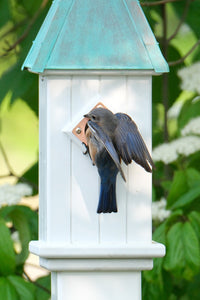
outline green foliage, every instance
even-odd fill
[[[158,200],[162,197],[165,197],[167,201],[167,209],[171,211],[170,216],[160,224],[157,222],[153,223],[154,232],[153,239],[166,245],[166,257],[154,259],[154,268],[150,271],[143,272],[143,299],[149,299],[154,300],[161,299],[172,300],[181,299],[179,300],[199,299],[200,261],[200,164],[199,166],[200,154],[198,150],[196,153],[179,156],[177,160],[165,166],[163,162],[156,162],[156,170],[153,175],[154,186],[153,193],[153,201]],[[192,77],[190,91],[182,90],[181,81],[178,75],[178,71],[182,68],[191,65],[200,60],[199,46],[187,56],[185,60],[181,59],[199,39],[200,20],[198,16],[200,1],[186,1],[169,3],[162,7],[158,5],[145,7],[145,13],[166,55],[167,62],[172,62],[169,74],[165,80],[161,77],[153,77],[153,147],[176,139],[182,136],[182,130],[192,119],[200,116],[200,98],[196,88],[192,89],[193,84],[199,85],[197,80],[195,84]],[[179,108],[174,115],[170,113],[177,106]],[[167,16],[164,23],[163,11]],[[166,23],[167,31],[162,30]],[[200,78],[198,72],[194,78]],[[177,26],[179,26],[179,30],[175,33]],[[200,134],[196,133],[199,138]],[[167,33],[166,37],[163,33]],[[167,42],[163,42],[166,38]]]
[[[190,120],[193,118],[198,117],[200,114],[199,115],[200,109],[200,100],[199,98],[195,98],[193,95],[192,99],[189,100],[185,102],[180,113],[178,120],[178,126],[180,131],[188,122]],[[193,100],[195,99],[195,101]]]
[[[35,295],[36,293],[36,300],[49,300],[49,295],[46,290],[40,288],[40,286],[41,286],[48,290],[49,291],[50,291],[51,285],[51,280],[50,275],[48,276],[42,277],[40,278],[36,281],[37,285],[36,291]]]
[[[199,246],[199,242],[196,235],[194,230],[189,222],[181,223],[183,222],[177,222],[170,228],[167,234],[167,247],[168,251],[164,263],[164,268],[168,271],[170,270],[175,276],[187,279],[191,278],[198,273],[200,265]]]
[[[8,21],[10,13],[9,10],[9,2],[6,0],[1,0],[0,5],[0,11],[4,13],[2,15],[1,13],[0,24],[1,27]]]
[[[37,162],[32,166],[22,175],[24,180],[28,182],[32,182],[33,188],[33,194],[37,194],[38,192],[38,173],[39,171],[38,166],[38,162]]]
[[[1,299],[10,300],[18,300],[20,299],[15,288],[14,287],[9,281],[6,277],[0,277],[0,297]]]
[[[0,135],[1,143],[0,153],[1,175],[9,174],[15,177],[17,182],[25,181],[32,185],[34,194],[38,194],[38,93],[38,80],[37,76],[26,71],[22,72],[21,67],[26,56],[52,1],[50,0],[31,0],[27,1],[11,0],[0,0],[0,7],[1,16],[0,21],[0,87]],[[0,299],[11,300],[48,300],[50,296],[49,292],[50,288],[50,276],[39,278],[36,282],[32,282],[28,279],[24,279],[24,266],[29,253],[28,248],[29,241],[38,239],[38,212],[26,206],[18,205],[0,206]],[[12,235],[18,232],[19,240],[16,248],[16,242],[13,242]]]
[[[30,240],[37,239],[38,229],[38,214],[27,206],[15,205],[10,206],[3,206],[0,210],[0,299],[17,300],[15,299],[24,300],[33,300],[38,299],[49,300],[50,278],[47,276],[40,278],[36,281],[36,287],[34,284],[27,281],[22,277],[24,265],[29,253],[28,246]],[[19,233],[19,240],[21,247],[21,252],[16,252],[13,240],[12,241],[11,235],[14,231]],[[5,224],[13,224],[10,228]],[[43,290],[45,288],[48,290]]]
[[[6,276],[15,272],[16,265],[14,249],[13,248],[13,243],[10,234],[9,230],[6,225],[4,220],[2,219],[0,219],[0,275]]]
[[[35,290],[34,285],[30,283],[25,281],[24,279],[18,276],[14,275],[10,276],[7,277],[7,278],[9,282],[14,288],[17,294],[18,299],[21,300],[27,299],[28,300],[34,300],[35,298],[34,292]],[[10,299],[9,297],[8,299]]]
[[[7,221],[12,222],[13,226],[12,230],[17,231],[19,234],[20,243],[21,247],[21,251],[19,253],[15,253],[15,258],[16,274],[19,275],[23,273],[23,267],[27,258],[29,253],[28,249],[28,245],[31,239],[37,239],[38,225],[38,216],[36,212],[32,211],[29,207],[23,206],[18,206],[12,205],[14,206],[6,206],[0,209],[0,216],[2,216]],[[26,288],[26,286],[27,282],[23,280],[23,281],[20,281],[20,276],[18,280],[19,284],[23,285],[23,282],[25,282],[25,287],[23,287],[27,290],[29,286],[28,284]],[[13,251],[13,247],[12,245],[12,249]],[[18,282],[16,282],[17,286]],[[12,280],[16,281],[15,279]]]
[[[36,195],[38,191],[38,146],[37,142],[38,110],[38,97],[37,76],[26,71],[21,72],[21,67],[26,56],[52,1],[48,0],[0,0],[0,86],[0,138],[7,157],[0,151],[1,175],[9,174],[18,181],[30,182]],[[143,273],[143,299],[155,300],[159,299],[168,300],[194,300],[199,299],[200,289],[199,283],[200,275],[200,153],[196,152],[190,155],[180,157],[166,167],[162,162],[156,162],[156,169],[153,176],[153,201],[158,200],[162,197],[167,198],[167,209],[171,210],[170,216],[160,224],[154,223],[153,239],[166,245],[166,257],[154,259],[154,269]],[[192,64],[200,60],[199,46],[184,60],[180,60],[199,39],[200,17],[199,19],[200,1],[189,1],[183,0],[162,5],[143,6],[147,18],[166,58],[171,64],[169,75],[153,77],[153,147],[181,137],[181,131],[188,122],[195,117],[200,116],[200,98],[196,90],[191,91],[182,90],[181,81],[178,75],[179,69]],[[15,205],[0,207],[0,299],[11,300],[49,300],[49,293],[39,286],[50,289],[50,276],[44,277],[32,283],[22,277],[25,262],[28,255],[28,244],[30,240],[37,239],[38,231],[38,217],[37,212],[25,206]],[[21,250],[17,252],[12,239],[12,232],[18,232]],[[172,118],[169,113],[178,103],[181,111]],[[148,4],[156,1],[148,0]],[[200,77],[197,73],[196,78]]]

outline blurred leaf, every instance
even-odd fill
[[[34,112],[30,108],[25,102],[18,98],[11,106],[10,103],[9,94],[4,100],[0,108],[1,120],[1,125],[0,138],[6,152],[9,162],[16,174],[20,176],[23,172],[37,161],[38,157],[38,119]],[[7,173],[7,169],[0,168],[1,175]],[[2,157],[0,157],[0,164],[2,164]]]
[[[5,224],[4,219],[3,221],[0,217],[0,275],[8,275],[14,273],[16,265],[15,260],[15,255],[13,246],[13,242],[11,238],[10,232],[6,225]]]
[[[161,185],[165,190],[169,192],[171,188],[172,182],[168,180],[164,181],[163,182],[162,180]]]
[[[170,68],[170,73],[165,75],[166,76],[167,76],[168,87],[167,91],[168,95],[167,94],[168,100],[168,104],[166,108],[167,110],[171,107],[174,102],[178,97],[181,91],[180,86],[180,79],[177,75],[177,70],[181,67],[177,66],[172,67],[174,68]],[[164,83],[163,82],[163,76],[154,76],[152,81],[153,85],[152,93],[153,93],[152,97],[153,101],[153,103],[163,103],[163,92],[162,88]],[[178,52],[171,44],[169,48],[168,61],[175,61],[180,58],[180,54]]]
[[[157,227],[153,234],[153,240],[155,240],[157,242],[165,244],[166,240],[165,236],[166,228],[166,222],[163,223]]]
[[[183,224],[183,230],[184,234],[182,238],[183,238],[183,241],[187,247],[186,247],[185,251],[188,256],[188,263],[192,262],[192,264],[200,266],[199,245],[196,234],[191,225],[190,222],[186,222],[184,223]],[[193,256],[192,254],[198,254]],[[196,258],[197,256],[197,260]],[[187,256],[186,257],[187,259]]]
[[[38,192],[38,162],[36,163],[29,169],[23,174],[22,173],[23,180],[24,180],[33,184],[33,195],[37,194]]]
[[[186,21],[188,25],[192,28],[198,38],[199,36],[200,20],[199,16],[200,6],[200,1],[196,0],[198,1],[190,1],[189,13],[188,13]],[[180,3],[176,2],[178,3],[173,3],[173,5],[177,14],[181,17],[183,13],[184,5],[180,5]]]
[[[10,13],[9,15],[9,1],[7,0],[1,0],[0,3],[0,26],[2,26],[8,21],[9,17]]]
[[[154,283],[152,282],[159,284],[161,287],[163,283],[163,278],[162,274],[163,264],[164,259],[162,258],[154,258],[153,261],[153,269],[149,271],[144,271],[143,274],[144,278],[149,282]]]
[[[15,211],[19,211],[24,214],[24,215],[27,218],[29,227],[30,227],[32,239],[37,239],[37,235],[36,237],[38,226],[38,216],[37,212],[26,206],[20,205],[13,205],[11,206],[5,206],[0,209],[0,217],[4,218],[5,220],[9,221],[13,218],[11,218],[12,214],[15,214]]]
[[[33,239],[37,239],[38,235],[38,214],[30,209],[29,207],[25,206],[18,205],[12,206],[6,206],[0,209],[0,216],[7,220],[8,221],[12,221],[15,228],[19,233],[21,243],[22,247],[22,251],[18,254],[17,255],[17,264],[19,265],[24,263],[29,254],[28,247],[29,242]]]
[[[153,125],[152,123],[153,129],[153,133],[152,131],[153,137],[153,147],[154,147],[159,144],[160,144],[163,138],[163,133],[164,115],[164,107],[163,105],[159,103],[154,103],[153,101],[152,106],[152,119]],[[156,99],[152,100],[155,101],[155,100]]]
[[[177,220],[178,220],[183,217],[183,210],[179,209],[176,210],[171,212],[170,216],[166,219],[166,229],[168,230],[173,224],[177,222]]]
[[[152,96],[153,102],[154,104],[158,103],[162,103],[162,76],[153,76],[152,79]]]
[[[156,191],[153,185],[152,187],[152,202],[156,201]]]
[[[162,271],[161,273],[163,262],[163,258],[155,258],[154,261],[154,265],[152,270],[148,271],[144,271],[144,277],[147,281],[152,282],[160,282],[162,285]],[[165,236],[166,227],[166,223],[164,222],[157,228],[153,234],[153,240],[155,240],[157,242],[165,244],[166,241]]]
[[[189,282],[188,286],[185,287],[185,293],[187,294],[188,298],[188,300],[192,299],[193,300],[199,300],[200,290],[200,284],[199,286],[200,278],[200,272],[198,275],[194,277],[193,281]]]
[[[196,235],[194,230],[189,222],[183,223],[179,222],[172,226],[167,235],[167,243],[168,249],[166,257],[164,263],[165,270],[169,270],[174,273],[175,276],[183,277],[189,280],[199,271],[200,263],[200,255],[199,257],[200,252],[199,243]]]
[[[178,118],[178,123],[180,130],[192,119],[200,115],[200,97],[199,97],[195,99],[195,102],[194,99],[189,100],[185,102],[182,108]]]
[[[23,38],[17,50],[18,58],[16,64],[7,69],[2,76],[1,81],[0,98],[0,102],[4,99],[5,95],[11,90],[12,91],[12,95],[11,102],[15,101],[17,98],[21,98],[25,100],[30,107],[31,107],[33,111],[38,112],[38,76],[30,73],[26,71],[22,72],[21,69],[23,63],[30,49],[32,42],[35,38],[44,19],[47,13],[51,1],[49,0],[47,5],[35,20],[35,21],[30,27],[28,33],[24,40]],[[18,11],[17,13],[17,8],[13,9],[14,13],[13,18],[18,21],[27,17],[27,13],[23,8],[22,3],[17,3]],[[26,4],[26,9],[33,14],[33,12],[38,10],[38,8],[41,4],[41,0],[34,1],[24,1]],[[15,41],[19,39],[27,30],[28,25],[27,22],[19,28],[21,29],[15,31],[16,36]],[[13,43],[12,41],[11,47]],[[14,53],[17,51],[13,51]],[[10,56],[12,55],[10,52]],[[4,58],[7,59],[7,57]]]
[[[192,188],[198,185],[200,185],[200,171],[199,173],[196,169],[192,168],[188,168],[186,171],[187,181],[190,188]]]
[[[190,168],[188,170],[184,171],[176,171],[169,191],[168,199],[168,203],[167,207],[171,209],[175,209],[183,207],[195,201],[200,194],[200,185],[199,187],[200,179],[200,174],[197,170]]]
[[[16,255],[16,261],[17,265],[21,265],[24,264],[24,263],[27,258],[29,254],[28,245],[31,239],[30,230],[27,219],[23,212],[16,208],[10,215],[11,218],[14,226],[19,233],[22,249],[20,253]]]
[[[3,100],[6,95],[10,89],[12,90],[12,94],[11,101],[12,102],[18,98],[23,98],[24,95],[27,95],[26,101],[29,106],[37,113],[38,109],[37,98],[33,99],[31,95],[36,95],[37,91],[37,78],[33,74],[26,72],[24,72],[20,71],[21,66],[21,62],[19,62],[13,66],[8,71],[4,73],[1,79],[0,100],[0,101]],[[11,84],[12,81],[12,86]],[[31,89],[31,94],[30,92]]]
[[[176,99],[177,99],[181,92],[181,87],[180,89],[181,83],[179,76],[178,78],[177,72],[180,68],[179,64],[178,66],[170,67],[170,72],[168,75],[169,79],[168,92],[168,105],[169,107],[167,109],[172,106]],[[168,58],[168,62],[175,61],[179,59],[180,59],[180,55],[177,50],[171,45],[170,44]]]
[[[187,192],[188,188],[187,183],[187,179],[184,171],[175,171],[174,176],[169,194],[167,198],[167,207],[170,208],[177,200],[181,196]]]
[[[179,222],[174,225],[171,228],[168,233],[167,237],[167,241],[168,249],[167,254],[165,258],[164,266],[166,270],[170,270],[172,271],[176,270],[177,273],[181,273],[181,272],[184,268],[185,264],[184,259],[184,250],[182,242],[182,233],[183,223]]]
[[[165,296],[162,291],[160,285],[157,283],[152,283],[152,281],[149,285],[144,279],[142,283],[143,290],[142,295],[142,299],[145,300],[149,299],[154,300],[163,299],[161,300],[166,300]]]
[[[197,237],[198,237],[198,238],[200,242],[200,213],[195,211],[192,211],[188,216],[188,218],[195,232]]]
[[[30,283],[26,281],[22,278],[18,276],[12,275],[13,276],[8,276],[8,279],[9,281],[16,290],[19,297],[19,300],[35,300],[35,294],[34,296],[35,288],[32,283]]]
[[[193,228],[189,222],[185,222],[183,226],[183,237],[182,235],[184,248],[186,264],[187,264],[186,272],[184,272],[185,278],[191,279],[190,278],[199,272],[200,264],[200,248],[198,239],[195,232]]]
[[[45,287],[48,291],[51,291],[51,278],[49,274],[48,276],[42,277],[40,277],[40,278],[36,280],[36,283],[40,285],[41,286]],[[50,294],[46,291],[42,289],[38,286],[37,288],[36,286],[36,300],[49,300],[50,296]]]
[[[19,298],[15,289],[12,285],[7,278],[1,277],[0,278],[0,299],[3,300],[17,300],[21,299]]]
[[[21,94],[21,98],[23,98],[33,111],[38,115],[38,83],[38,79],[36,75],[35,74],[31,74],[31,79],[30,77],[29,84],[30,84],[29,89],[28,89]],[[27,71],[23,71],[25,72],[23,73],[27,75]],[[31,90],[31,94],[30,92]]]
[[[199,162],[200,158],[200,153],[198,152],[194,153],[194,154],[190,156],[190,160],[188,162],[188,167],[194,168],[200,172],[200,166]]]
[[[31,236],[31,240],[37,240],[38,238],[38,212],[33,210],[26,206],[20,205],[21,206],[17,206],[18,210],[19,210],[26,216],[28,223],[30,231]]]
[[[197,42],[197,37],[193,31],[188,25],[184,24],[181,28],[176,36],[172,41],[171,39],[171,44],[179,53],[179,58],[183,56],[190,51],[191,47]],[[196,53],[198,50],[196,49],[185,59],[184,64],[187,65],[191,64],[195,59]],[[186,40],[187,42],[187,43],[185,42]]]
[[[23,6],[28,13],[32,15],[36,12],[34,11],[37,11],[40,6],[40,5],[42,1],[40,0],[36,0],[32,1],[34,0],[31,1],[23,0],[21,1]]]
[[[179,198],[178,197],[177,201],[172,204],[171,209],[180,208],[185,206],[189,204],[195,200],[196,200],[196,198],[200,196],[200,186],[197,186],[191,189]]]

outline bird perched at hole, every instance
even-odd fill
[[[130,164],[133,160],[144,168],[147,172],[151,172],[154,165],[152,159],[135,122],[126,114],[122,113],[113,114],[110,110],[100,107],[94,109],[84,116],[90,120],[87,123],[86,137],[90,156],[93,162],[97,167],[101,180],[101,184],[99,202],[97,210],[97,213],[117,212],[116,193],[116,178],[119,171],[122,177],[126,181],[121,165],[121,160],[123,160],[126,165]]]
[[[89,127],[88,127],[86,131],[86,137],[90,156],[92,160],[93,164],[97,166],[98,172],[101,179],[101,186],[100,191],[99,202],[97,210],[97,214],[102,212],[105,213],[117,212],[116,191],[116,179],[118,172],[118,168],[108,152],[105,148],[103,144],[96,139]]]

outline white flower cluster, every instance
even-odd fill
[[[200,135],[200,117],[195,117],[197,118],[194,118],[187,123],[186,126],[182,129],[181,133],[184,137],[185,136],[189,134],[193,134]]]
[[[179,155],[188,156],[200,150],[200,137],[194,136],[184,136],[186,137],[181,137],[169,143],[165,143],[161,145],[160,145],[153,150],[152,156],[154,161],[161,161],[165,163],[166,164],[168,164],[178,159]]]
[[[167,218],[168,218],[171,212],[170,210],[166,210],[166,206],[167,202],[165,198],[161,198],[160,201],[153,202],[152,205],[152,220],[156,222],[161,222],[165,220]]]
[[[32,188],[27,184],[23,183],[19,183],[15,185],[5,184],[0,186],[0,207],[4,206],[5,205],[12,205],[16,204],[20,201],[23,196],[30,196],[32,193]]]
[[[200,62],[198,62],[188,67],[186,67],[178,71],[178,74],[179,76],[182,80],[181,88],[184,90],[195,91],[199,93],[200,95]]]

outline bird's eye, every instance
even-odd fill
[[[94,122],[96,120],[96,116],[94,115],[92,115],[91,118]]]

